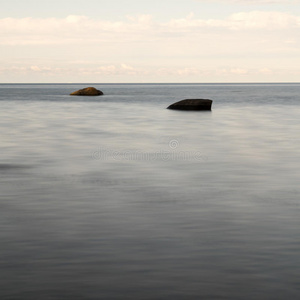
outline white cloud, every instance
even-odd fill
[[[127,64],[121,64],[119,65],[113,64],[111,65],[97,65],[86,67],[75,67],[77,66],[69,67],[55,67],[43,65],[35,65],[29,66],[31,65],[23,66],[15,65],[3,67],[0,67],[0,73],[24,73],[28,74],[37,73],[47,75],[68,75],[76,73],[83,75],[111,75],[115,76],[120,75],[137,75],[145,73],[142,69],[131,66]]]
[[[164,22],[155,20],[151,15],[128,16],[123,21],[110,21],[85,16],[71,15],[65,18],[10,18],[0,19],[0,35],[1,59],[0,72],[6,81],[6,74],[17,74],[26,78],[69,78],[73,81],[85,81],[93,81],[118,78],[122,81],[130,77],[134,81],[154,81],[165,78],[169,81],[184,80],[191,81],[209,78],[213,81],[225,79],[231,80],[245,78],[245,81],[255,81],[257,77],[280,76],[285,79],[285,75],[299,74],[300,31],[300,16],[281,12],[251,11],[232,14],[225,18],[205,19],[198,18],[192,13],[182,18],[170,19]]]
[[[34,18],[8,18],[0,19],[0,35],[4,38],[0,40],[0,44],[13,45],[29,45],[62,44],[67,44],[95,42],[100,42],[113,39],[117,36],[129,40],[136,38],[136,34],[140,35],[145,32],[153,31],[156,25],[152,21],[152,16],[148,15],[128,16],[128,22],[114,21],[107,21],[98,19],[94,19],[84,16],[71,15],[64,18],[46,18],[42,19]]]
[[[86,16],[79,16],[71,15],[63,19],[55,18],[38,19],[32,18],[8,18],[0,19],[0,34],[1,36],[0,45],[51,45],[60,44],[65,45],[83,43],[100,43],[110,41],[123,42],[151,40],[163,39],[171,33],[178,33],[182,32],[191,33],[202,31],[219,29],[234,30],[264,29],[268,30],[289,29],[300,29],[300,16],[279,12],[251,11],[253,12],[242,12],[233,14],[225,19],[197,19],[191,14],[184,18],[171,20],[167,22],[155,22],[151,15],[128,16],[128,21],[105,21],[97,19],[93,19]]]
[[[178,30],[191,30],[197,28],[220,28],[232,30],[259,29],[275,30],[279,29],[300,28],[300,16],[295,16],[287,13],[277,12],[251,11],[253,12],[243,12],[232,14],[228,18],[224,19],[210,19],[206,20],[200,19],[194,19],[189,16],[185,18],[173,20],[168,23],[168,27]]]
[[[295,4],[300,3],[300,0],[195,0],[193,1],[202,2],[217,2],[231,4],[229,3],[237,4],[241,4],[250,5],[248,4],[255,5],[276,4],[286,4],[284,5],[291,4]]]
[[[37,66],[32,66],[29,68],[33,71],[34,71],[38,72],[42,70]]]
[[[277,12],[269,12],[254,11],[250,12],[243,12],[234,14],[228,19],[231,24],[231,28],[238,29],[270,29],[268,30],[277,29],[300,28],[300,17],[291,15],[287,13]]]
[[[273,73],[274,72],[270,69],[265,67],[266,68],[262,68],[259,70],[258,71],[260,74],[269,75]]]
[[[20,66],[0,67],[0,78],[2,82],[11,82],[9,78],[15,78],[16,81],[25,82],[64,82],[68,81],[77,82],[232,82],[275,81],[274,78],[279,78],[284,74],[284,81],[293,81],[292,78],[300,76],[300,69],[269,68],[270,67],[254,68],[246,68],[243,66],[239,66],[215,68],[188,67],[184,68],[168,67],[160,67],[146,68],[138,66],[133,66],[126,64],[103,65],[88,67],[53,67],[44,65],[24,66]]]
[[[243,75],[248,74],[249,70],[248,72],[248,69],[240,68],[232,68],[231,70],[230,68],[230,73],[234,74]]]
[[[134,66],[130,66],[126,64],[122,64],[118,65],[103,65],[91,67],[71,67],[73,68],[64,67],[60,68],[42,65],[28,66],[17,66],[17,65],[6,67],[0,67],[0,73],[6,74],[9,73],[21,73],[28,74],[35,73],[53,75],[63,75],[63,76],[76,73],[83,75],[111,75],[115,76],[124,75],[134,75],[138,76],[143,75],[148,75],[164,77],[169,76],[181,78],[202,75],[222,75],[226,76],[234,74],[236,75],[265,74],[269,75],[283,70],[277,69],[271,69],[266,67],[262,68],[250,68],[252,69],[234,66],[236,67],[216,68],[218,69],[210,68],[204,68],[188,67],[184,68],[168,67],[159,68],[155,67],[147,70],[143,68]]]

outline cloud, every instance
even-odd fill
[[[277,12],[269,12],[253,11],[251,12],[243,12],[234,14],[227,20],[232,21],[231,28],[236,29],[266,29],[270,30],[296,28],[300,28],[300,17],[298,16],[291,15],[287,13]]]
[[[97,75],[114,76],[131,75],[136,76],[147,75],[163,77],[168,76],[181,78],[205,75],[220,75],[227,76],[232,74],[237,75],[266,74],[265,75],[273,74],[277,72],[281,72],[284,70],[266,67],[260,68],[246,68],[238,66],[219,68],[213,69],[215,68],[188,67],[183,68],[169,67],[165,67],[161,68],[157,67],[150,68],[146,68],[128,65],[123,63],[124,64],[103,65],[88,67],[62,67],[60,68],[42,65],[26,66],[20,66],[16,65],[7,67],[0,67],[0,73],[6,74],[9,73],[29,74],[37,73],[47,75],[60,75],[64,76],[76,73],[86,76],[92,75],[93,76]]]
[[[230,73],[235,74],[241,75],[245,75],[248,74],[249,70],[248,69],[240,68],[232,68],[231,70],[230,68]]]
[[[32,74],[36,74],[52,76],[62,75],[63,76],[74,74],[79,74],[83,76],[87,76],[92,75],[92,76],[99,75],[109,76],[132,75],[141,75],[145,73],[144,69],[134,67],[127,64],[123,63],[119,65],[117,64],[105,65],[87,66],[83,67],[81,66],[55,67],[48,65],[27,65],[25,66],[15,65],[3,67],[0,67],[0,73],[7,74],[12,73],[21,74],[25,74],[29,75]]]
[[[195,0],[193,1],[202,2],[218,2],[226,4],[231,4],[254,5],[277,4],[282,4],[286,5],[291,4],[295,4],[300,3],[300,0]]]
[[[58,82],[69,78],[73,81],[101,81],[105,79],[114,82],[116,78],[123,82],[127,78],[133,78],[132,81],[155,81],[166,77],[168,81],[184,79],[190,81],[211,78],[211,81],[238,78],[245,78],[252,81],[261,76],[280,76],[286,80],[286,75],[299,73],[300,29],[300,15],[274,11],[251,11],[231,14],[224,18],[198,18],[192,13],[184,17],[158,21],[152,15],[142,15],[128,16],[121,20],[110,21],[86,16],[72,15],[62,18],[8,18],[0,19],[0,46],[2,54],[0,70],[3,80],[8,80],[5,74],[16,74],[26,80],[45,78],[49,81],[56,77]]]
[[[224,19],[210,19],[206,20],[200,19],[195,19],[189,15],[188,17],[180,19],[176,19],[169,22],[168,27],[179,30],[181,29],[186,30],[190,30],[193,28],[218,28],[232,30],[259,29],[275,30],[279,29],[300,28],[300,17],[286,13],[277,12],[253,11],[251,12],[243,12],[232,14],[228,18]]]
[[[65,18],[47,18],[43,19],[35,18],[8,18],[0,19],[0,34],[1,36],[0,45],[55,45],[59,44],[64,45],[88,43],[93,44],[107,42],[134,42],[163,40],[173,34],[188,33],[192,34],[196,32],[210,30],[238,30],[261,29],[271,30],[300,28],[300,16],[294,15],[288,13],[278,12],[253,11],[251,12],[242,12],[233,14],[224,19],[197,19],[191,14],[184,18],[174,19],[164,22],[156,22],[151,15],[128,16],[126,21],[106,21],[99,19],[95,19],[84,16],[71,15]]]
[[[299,78],[300,74],[300,68],[291,69],[267,67],[267,66],[255,68],[247,68],[241,65],[237,65],[213,68],[191,67],[177,68],[179,67],[162,67],[154,66],[151,68],[124,63],[122,64],[102,65],[86,67],[74,67],[63,66],[59,68],[45,65],[33,65],[21,66],[17,65],[6,67],[0,67],[0,78],[2,82],[64,82],[68,81],[77,82],[229,82],[282,81],[297,81],[293,78]]]
[[[130,38],[130,33],[141,33],[149,29],[151,21],[151,17],[147,15],[142,15],[135,17],[129,18],[127,22],[113,21],[106,21],[97,19],[93,19],[86,16],[71,15],[64,18],[46,18],[42,19],[34,18],[8,18],[0,19],[0,35],[4,38],[0,40],[0,44],[15,45],[28,45],[61,44],[69,44],[81,42],[99,42],[110,39],[113,39],[115,34],[122,35]]]

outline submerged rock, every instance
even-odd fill
[[[186,99],[175,103],[169,106],[168,109],[187,110],[211,110],[212,102],[214,101],[207,99]]]
[[[103,95],[103,92],[93,87],[86,87],[88,88],[81,89],[70,94],[70,95],[75,96],[98,96]]]

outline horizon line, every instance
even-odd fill
[[[76,84],[299,84],[300,82],[300,81],[289,81],[263,82],[254,82],[250,81],[248,82],[10,82],[4,83],[6,82],[1,82],[0,85],[13,84],[62,84],[66,85],[67,84],[71,84],[69,85]]]

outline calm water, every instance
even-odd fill
[[[101,97],[69,97],[69,93],[87,85],[0,85],[0,192],[0,299],[76,299],[169,299],[300,299],[300,199],[299,195],[300,155],[299,126],[300,108],[300,84],[218,84],[196,85],[122,85],[92,84],[106,94]],[[192,112],[172,111],[164,108],[176,101],[194,97],[214,99],[212,112]]]

